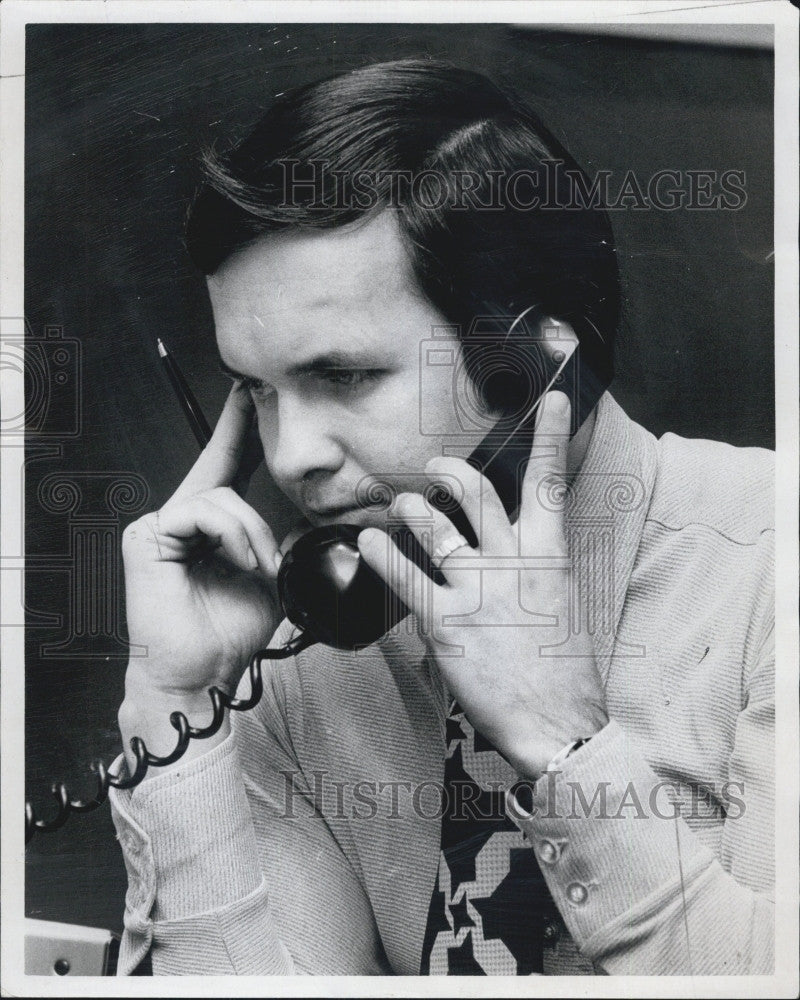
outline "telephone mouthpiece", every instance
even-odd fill
[[[391,627],[409,614],[409,610],[363,559],[357,545],[360,528],[349,524],[337,524],[313,529],[301,537],[283,558],[278,575],[278,590],[283,611],[287,618],[315,640],[335,648],[351,650],[368,646],[385,634]]]

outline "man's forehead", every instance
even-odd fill
[[[265,236],[230,258],[209,281],[220,352],[225,362],[234,369],[261,367],[286,371],[317,356],[340,354],[364,365],[393,357],[418,355],[420,339],[430,335],[431,326],[440,320],[438,312],[418,287],[394,214],[387,211],[359,224],[339,229]]]
[[[393,212],[385,211],[351,225],[327,230],[306,230],[266,235],[230,257],[208,281],[212,295],[228,309],[250,311],[257,305],[277,314],[292,309],[321,310],[349,305],[356,306],[418,294],[412,267]]]

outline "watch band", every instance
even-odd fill
[[[546,768],[546,772],[551,772],[555,770],[573,753],[589,742],[592,737],[580,738],[569,743],[551,759]]]

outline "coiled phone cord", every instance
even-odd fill
[[[301,633],[282,647],[273,649],[263,648],[254,653],[249,664],[250,695],[246,698],[235,698],[216,686],[210,687],[208,693],[213,709],[213,720],[205,727],[192,727],[185,714],[179,711],[170,714],[170,723],[179,735],[176,746],[168,755],[160,757],[151,753],[141,737],[131,737],[130,746],[137,763],[132,775],[120,778],[109,774],[105,765],[99,761],[91,764],[90,768],[97,777],[97,793],[92,800],[72,799],[65,783],[53,783],[51,790],[57,804],[57,814],[51,819],[38,819],[30,800],[25,805],[26,846],[37,832],[52,832],[62,827],[72,813],[88,813],[103,805],[107,799],[109,788],[130,789],[141,783],[150,766],[162,767],[174,763],[184,755],[191,741],[209,738],[216,734],[223,723],[226,709],[239,712],[246,711],[258,705],[263,693],[262,663],[267,660],[283,659],[295,655],[316,641],[309,633]]]

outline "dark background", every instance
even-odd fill
[[[619,181],[630,168],[645,180],[659,168],[744,170],[748,200],[742,211],[613,212],[626,301],[613,393],[632,417],[653,431],[722,439],[738,445],[773,446],[772,123],[772,54],[766,50],[624,39],[500,25],[33,25],[26,30],[26,311],[40,383],[29,390],[47,402],[27,443],[27,552],[26,783],[38,811],[47,815],[50,779],[64,778],[75,795],[90,795],[93,784],[82,776],[94,756],[109,761],[120,752],[115,714],[123,692],[125,647],[118,540],[126,521],[165,500],[190,465],[197,448],[157,363],[155,337],[167,339],[209,417],[218,413],[228,385],[216,369],[210,313],[203,281],[191,268],[182,243],[182,219],[198,177],[197,150],[239,136],[279,92],[323,75],[381,59],[415,55],[443,57],[486,72],[528,94],[545,120],[590,174],[608,168]],[[126,880],[107,807],[54,833],[38,836],[27,850],[27,914],[120,929]],[[263,480],[255,501],[281,529],[290,517]],[[56,357],[61,336],[68,351]]]

